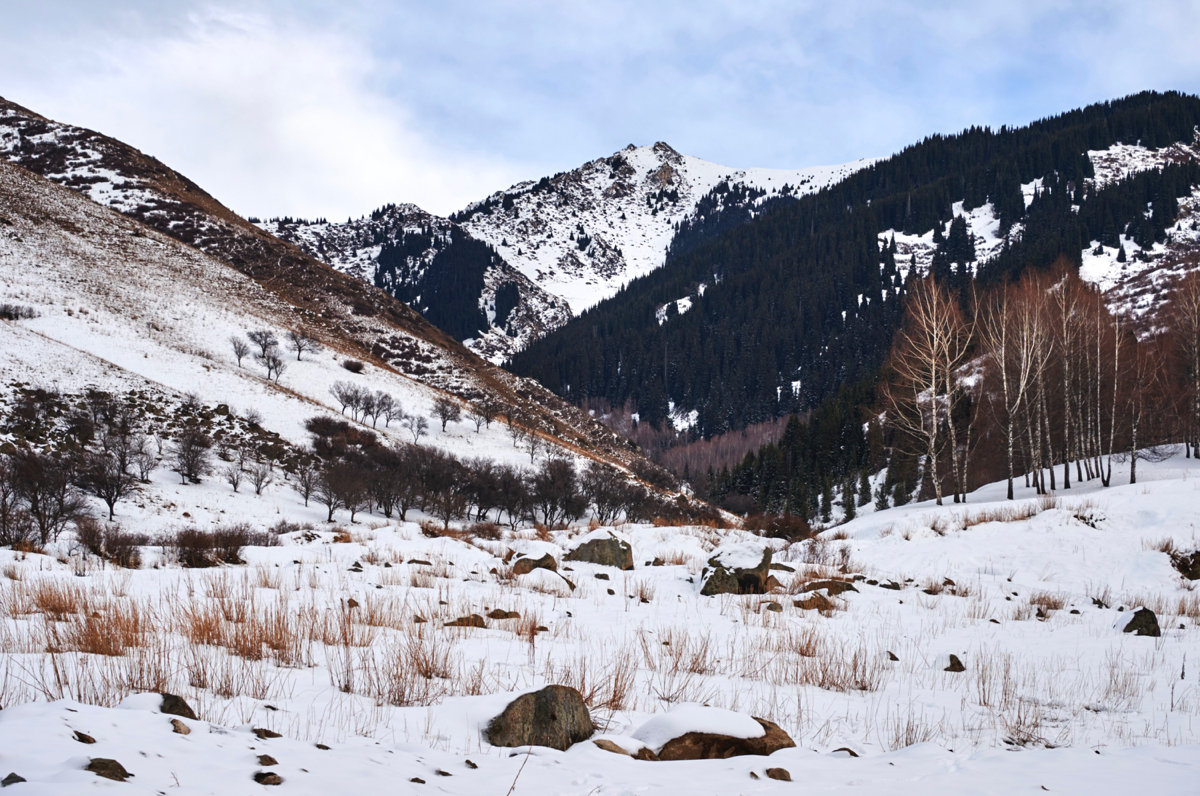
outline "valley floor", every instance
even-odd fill
[[[869,514],[807,542],[789,545],[737,531],[626,525],[613,530],[634,545],[634,571],[563,560],[590,530],[505,533],[500,539],[425,536],[418,524],[368,516],[334,527],[279,486],[259,497],[215,484],[180,487],[162,472],[138,504],[117,506],[125,529],[152,533],[236,520],[279,529],[279,546],[246,548],[244,565],[182,570],[154,546],[144,548],[141,570],[123,570],[86,556],[67,539],[39,554],[0,550],[0,776],[12,771],[27,779],[14,793],[71,793],[106,785],[130,793],[252,793],[254,773],[270,769],[282,778],[281,792],[596,793],[782,793],[798,787],[766,778],[767,767],[786,768],[798,786],[815,793],[1195,793],[1200,776],[1200,592],[1172,566],[1170,554],[1200,547],[1200,463],[1180,456],[1139,465],[1139,484],[1083,485],[1046,500],[1022,489],[1015,504],[1003,501],[1003,485],[986,486],[961,506],[920,504]],[[601,737],[636,749],[633,736],[646,721],[683,703],[705,703],[776,721],[798,746],[762,757],[668,763],[633,760],[585,741],[566,751],[492,748],[479,731],[514,695],[548,683],[572,685],[586,697]],[[779,587],[772,594],[700,596],[701,572],[714,548],[734,541],[772,545]],[[200,716],[182,736],[158,710],[157,690],[181,694]],[[1139,605],[1156,612],[1162,637],[1140,637],[1120,632]],[[561,573],[512,574],[512,553],[556,558]],[[90,758],[114,758],[136,776],[121,785],[84,770]],[[825,579],[852,580],[855,591],[813,587]],[[446,626],[474,613],[485,627]],[[951,653],[966,671],[945,672]],[[254,728],[270,729],[283,737],[259,739]]]

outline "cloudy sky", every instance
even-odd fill
[[[1006,2],[733,0],[543,2],[539,0],[286,1],[43,0],[7,4],[0,32],[0,95],[57,119],[104,131],[164,160],[242,214],[348,217],[388,202],[410,201],[444,214],[517,181],[567,169],[625,146],[664,140],[684,152],[732,166],[800,167],[886,155],[932,132],[952,132],[972,124],[1020,124],[1074,107],[1150,88],[1200,93],[1200,3],[1190,0],[1010,0]]]

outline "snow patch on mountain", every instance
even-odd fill
[[[549,292],[563,298],[575,315],[615,294],[625,284],[662,266],[677,225],[692,215],[699,200],[721,182],[745,184],[761,191],[758,202],[780,196],[799,196],[826,188],[874,161],[864,160],[842,165],[793,170],[734,169],[680,153],[661,141],[651,146],[630,146],[608,157],[592,161],[577,169],[534,182],[525,182],[498,193],[456,215],[473,235],[490,243],[513,266]]]

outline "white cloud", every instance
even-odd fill
[[[190,177],[241,214],[344,217],[364,213],[387,201],[413,201],[434,212],[447,213],[513,182],[521,172],[500,160],[453,151],[417,133],[405,109],[375,86],[382,69],[368,47],[341,32],[320,30],[293,22],[212,9],[191,14],[170,35],[76,39],[77,53],[70,64],[59,64],[60,80],[42,81],[14,99],[57,119],[97,129],[134,145]]]

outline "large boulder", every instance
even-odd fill
[[[565,560],[591,563],[613,567],[623,570],[633,570],[634,566],[632,546],[612,533],[591,535],[581,544],[565,556]]]
[[[724,593],[737,594],[761,594],[769,591],[770,568],[772,555],[771,548],[753,542],[725,545],[716,550],[700,576],[704,579],[701,594],[707,596]]]
[[[1189,580],[1200,580],[1200,550],[1196,550],[1188,553],[1178,553],[1171,556],[1172,564],[1180,573],[1185,578]]]
[[[717,708],[694,705],[682,705],[672,711],[652,719],[636,731],[633,736],[656,753],[655,759],[663,761],[706,759],[720,759],[744,755],[769,755],[780,749],[795,747],[795,742],[776,724],[768,720]]]
[[[545,553],[539,557],[535,558],[531,556],[522,556],[515,559],[512,565],[512,571],[514,575],[521,575],[528,574],[535,569],[546,569],[553,572],[557,572],[558,565],[553,556],[549,553]]]
[[[1161,633],[1156,616],[1152,610],[1143,607],[1134,612],[1133,616],[1125,626],[1123,632],[1143,636],[1159,637]]]
[[[511,702],[502,713],[491,720],[484,732],[486,740],[494,746],[511,747],[533,745],[565,750],[574,744],[591,737],[595,729],[587,707],[578,691],[567,686],[551,685],[538,691],[521,695]]]

